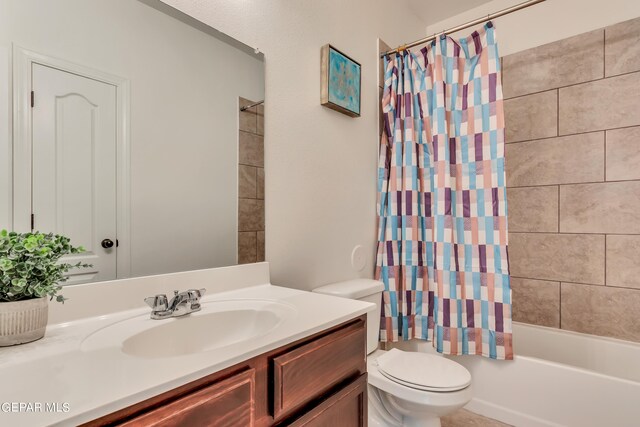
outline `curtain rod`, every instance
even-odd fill
[[[249,105],[245,106],[241,108],[240,107],[240,111],[245,111],[249,109],[264,103],[266,101],[262,100],[257,102],[256,102]]]
[[[483,17],[474,20],[458,26],[450,28],[441,32],[410,43],[385,52],[380,55],[381,58],[392,53],[399,53],[402,51],[415,46],[430,42],[434,40],[441,35],[450,34],[482,23],[529,7],[545,1],[547,0],[529,0],[524,2]]]

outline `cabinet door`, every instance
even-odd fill
[[[246,427],[254,425],[255,370],[250,369],[185,396],[119,425],[130,427],[172,427],[176,426]]]
[[[325,400],[320,404],[297,420],[292,423],[291,427],[367,427],[367,374],[365,373],[357,379]]]
[[[284,419],[312,401],[328,393],[335,387],[366,372],[366,332],[364,320],[359,320],[346,327],[279,356],[273,359],[274,384],[273,415],[276,420]]]

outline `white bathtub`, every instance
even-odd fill
[[[497,361],[475,356],[463,356],[453,358],[468,368],[473,377],[474,399],[465,407],[471,411],[520,427],[557,426],[580,427],[640,427],[640,344],[548,328],[514,323],[514,361]],[[431,351],[431,343],[420,343],[418,348],[423,351]]]

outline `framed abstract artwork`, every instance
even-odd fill
[[[361,104],[361,65],[357,62],[329,44],[321,47],[321,104],[327,107],[353,117],[359,117]]]

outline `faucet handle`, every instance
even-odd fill
[[[187,291],[189,299],[189,300],[194,301],[199,301],[199,300],[206,291],[207,290],[203,288],[201,289],[190,289]]]
[[[165,294],[158,294],[157,296],[145,298],[144,301],[155,311],[162,311],[168,309],[168,302],[167,298]]]

